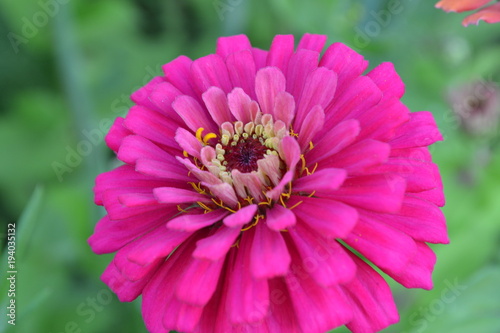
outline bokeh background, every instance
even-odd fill
[[[432,291],[408,290],[391,282],[402,320],[383,332],[500,332],[500,167],[498,119],[500,112],[498,84],[500,80],[500,25],[460,26],[465,14],[447,14],[434,8],[434,1],[231,0],[184,0],[180,1],[118,0],[87,1],[77,0],[5,0],[0,3],[0,229],[1,252],[0,332],[46,333],[79,332],[146,332],[140,313],[140,300],[130,303],[120,303],[99,278],[112,255],[97,256],[91,252],[86,241],[104,210],[93,205],[92,188],[96,174],[115,167],[116,161],[101,139],[114,118],[125,113],[130,105],[129,95],[156,75],[161,75],[161,65],[182,54],[195,58],[213,53],[217,36],[246,33],[254,45],[267,49],[275,34],[290,33],[299,38],[305,32],[327,34],[329,43],[340,41],[360,52],[370,61],[370,69],[383,61],[392,61],[407,86],[404,102],[414,111],[431,110],[446,140],[432,147],[433,156],[442,173],[447,199],[445,208],[451,244],[433,246],[438,258]],[[16,223],[17,251],[16,327],[6,324],[7,279],[5,238],[7,223]]]

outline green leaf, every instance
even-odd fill
[[[19,262],[27,251],[29,246],[31,237],[35,228],[36,224],[43,201],[44,192],[42,186],[37,186],[34,191],[28,203],[19,219],[15,224],[15,241],[15,253],[16,265],[13,271],[17,271],[17,267],[19,266]],[[3,291],[0,295],[0,302],[2,309],[5,309],[8,299],[7,301],[8,293]],[[8,255],[7,246],[6,249],[1,258],[2,268],[7,267],[7,265],[3,265],[3,263],[7,264]],[[2,291],[8,290],[8,285],[9,281],[4,276],[1,280]],[[4,332],[7,324],[5,319],[0,322],[0,332]],[[1,273],[5,272],[7,275],[7,269]]]

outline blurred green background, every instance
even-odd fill
[[[442,173],[447,199],[445,210],[452,244],[434,246],[438,259],[434,275],[435,288],[431,291],[408,290],[391,282],[402,320],[383,332],[500,332],[500,160],[498,145],[498,123],[499,105],[490,101],[498,95],[495,85],[500,81],[500,25],[460,26],[465,14],[447,14],[434,8],[434,1],[229,0],[101,1],[61,0],[5,0],[0,3],[0,187],[1,261],[0,332],[47,333],[76,332],[146,332],[140,313],[140,301],[121,304],[98,278],[113,255],[96,256],[92,253],[86,241],[104,210],[93,205],[92,188],[96,175],[117,165],[102,139],[113,118],[124,114],[130,105],[129,95],[161,71],[160,66],[181,54],[195,58],[214,52],[217,36],[246,33],[255,46],[268,49],[274,34],[293,33],[298,39],[304,32],[328,34],[328,43],[343,42],[364,55],[370,62],[371,68],[384,61],[393,62],[407,86],[404,102],[414,111],[432,110],[446,140],[432,147],[433,156]],[[16,223],[17,250],[16,327],[6,324],[7,279],[6,232],[8,223]],[[456,93],[452,104],[447,96],[456,88],[473,83],[489,90],[464,88]],[[451,106],[472,110],[459,122]],[[484,119],[473,131],[464,131],[464,123]]]

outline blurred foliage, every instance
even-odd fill
[[[8,223],[17,223],[18,251],[17,300],[17,326],[13,328],[1,319],[0,332],[130,332],[145,332],[140,312],[140,302],[120,303],[98,278],[112,255],[95,256],[85,242],[103,211],[93,205],[92,188],[96,174],[114,167],[113,157],[101,140],[114,117],[124,114],[130,104],[129,95],[156,75],[161,75],[161,65],[182,54],[195,58],[214,52],[216,37],[246,32],[255,46],[267,48],[276,33],[291,33],[299,37],[306,32],[327,34],[330,42],[344,42],[364,55],[373,67],[384,61],[392,61],[408,87],[404,100],[411,110],[429,110],[433,112],[446,140],[432,147],[434,159],[441,169],[447,200],[445,210],[452,244],[434,246],[438,259],[434,276],[435,287],[432,291],[408,290],[391,282],[400,311],[401,321],[384,332],[500,332],[499,262],[500,258],[500,157],[498,153],[498,130],[477,138],[463,133],[446,99],[448,92],[458,85],[477,80],[500,83],[500,41],[499,26],[483,24],[463,29],[460,23],[464,15],[447,13],[434,9],[434,1],[411,1],[249,0],[117,1],[43,0],[39,2],[21,1],[3,1],[0,5],[0,90],[2,94],[0,101],[0,221],[2,233]],[[0,304],[6,301],[6,293],[2,285]],[[400,4],[392,14],[388,9],[395,4]],[[86,152],[79,160],[74,151]],[[5,266],[2,258],[2,283]]]

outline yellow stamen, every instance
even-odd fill
[[[217,138],[217,135],[214,133],[210,133],[206,134],[203,138],[203,142],[204,144],[208,144],[208,142],[210,139]]]
[[[201,183],[196,184],[193,182],[188,182],[188,184],[190,184],[193,188],[194,189],[199,193],[202,194],[206,194],[206,191],[205,190],[201,188]]]
[[[258,203],[258,205],[267,205],[271,206],[272,203],[272,199],[267,197],[267,201],[263,201]],[[266,194],[263,191],[264,195]]]
[[[241,229],[241,231],[246,231],[257,225],[259,220],[265,218],[265,216],[263,215],[257,214],[254,218],[254,223],[251,223],[253,224],[245,228]]]
[[[307,196],[310,197],[315,196],[313,195],[317,192],[315,190],[310,194]]]
[[[203,143],[202,137],[202,133],[204,130],[204,128],[200,128],[202,127],[198,128],[196,132],[196,136],[197,140]]]
[[[314,149],[314,145],[312,141],[310,141],[309,144],[309,148],[310,150]]]
[[[218,206],[227,210],[231,212],[232,213],[236,213],[236,211],[224,205],[222,200],[221,199],[220,203],[216,201],[216,200],[212,198],[211,200]],[[240,208],[242,207],[240,206],[239,206]]]
[[[306,163],[305,158],[303,154],[300,155],[300,160],[302,161],[301,172],[303,172],[305,171],[307,175],[312,175],[316,170],[318,166],[318,163],[315,163],[315,164],[312,171],[309,171],[308,167],[306,167]]]
[[[187,211],[183,209],[182,209],[180,205],[177,205],[177,207],[180,212],[187,213]]]
[[[299,202],[292,206],[293,207],[287,208],[291,210],[295,208],[301,204],[302,202],[303,204],[303,201],[299,201]]]
[[[244,200],[248,202],[250,205],[254,203],[253,202],[254,198],[250,196],[249,196],[244,199]]]
[[[281,193],[280,197],[280,201],[283,207],[287,208],[287,207],[283,199],[283,195]]]
[[[198,201],[197,204],[204,209],[205,209],[205,213],[213,211],[212,210],[212,209],[203,203]]]
[[[188,155],[187,151],[183,151],[183,156],[185,157],[189,157],[189,153]]]

